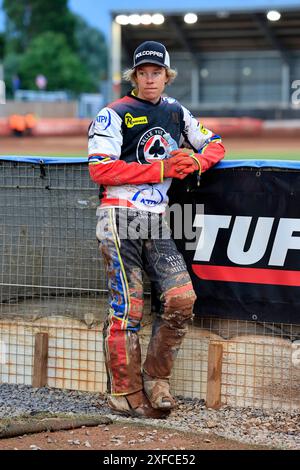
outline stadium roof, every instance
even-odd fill
[[[198,16],[198,21],[193,24],[184,23],[184,15],[187,10],[162,11],[165,17],[164,23],[160,25],[122,25],[122,45],[130,58],[137,45],[145,40],[155,40],[163,42],[167,48],[173,51],[189,52],[196,59],[196,54],[203,52],[248,51],[272,50],[279,52],[283,60],[287,59],[289,52],[293,50],[300,50],[300,7],[284,7],[278,9],[282,15],[279,21],[269,21],[266,16],[266,9],[246,9],[219,11],[193,10]],[[112,17],[122,14],[134,13],[127,10],[112,12]],[[134,11],[135,14],[154,13],[147,11]]]

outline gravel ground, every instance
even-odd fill
[[[226,405],[218,410],[207,409],[202,400],[194,399],[183,399],[178,396],[178,408],[172,412],[168,419],[162,421],[125,418],[110,414],[104,398],[94,393],[71,391],[47,388],[35,389],[27,385],[0,384],[0,418],[31,416],[40,412],[76,414],[103,414],[112,418],[116,422],[132,422],[144,424],[154,424],[155,427],[176,429],[180,431],[198,432],[217,435],[226,438],[249,444],[263,445],[283,449],[295,449],[300,450],[300,414],[296,412],[286,412],[274,410],[262,410],[250,408],[233,408]]]

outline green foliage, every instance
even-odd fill
[[[91,27],[80,17],[70,12],[68,8],[68,0],[3,0],[3,9],[6,14],[6,25],[4,54],[5,74],[8,90],[11,91],[11,79],[13,75],[19,75],[21,79],[21,85],[23,89],[36,89],[35,79],[38,74],[44,74],[48,80],[47,90],[68,90],[76,93],[83,92],[98,92],[100,81],[106,78],[107,72],[107,51],[104,37],[100,31]],[[1,35],[0,37],[0,59],[1,55]]]
[[[38,74],[46,75],[48,82],[47,90],[71,90],[77,93],[90,91],[92,88],[92,84],[86,69],[76,54],[71,51],[64,36],[64,35],[52,32],[47,32],[40,35],[33,40],[21,60],[19,72],[22,83],[22,88],[36,89],[35,79]]]
[[[0,59],[1,57],[1,48],[4,49],[4,60],[5,76],[8,93],[12,94],[11,83],[12,75],[20,75],[22,89],[36,89],[35,79],[37,75],[42,74],[46,76],[48,81],[47,90],[67,90],[75,93],[86,92],[95,92],[99,90],[99,82],[107,76],[107,56],[105,40],[101,32],[91,27],[80,17],[70,12],[68,8],[68,0],[53,0],[49,1],[41,0],[3,0],[3,9],[6,14],[6,30],[4,39],[0,36]]]
[[[8,25],[7,29],[8,39],[13,39],[17,37],[18,41],[13,41],[15,45],[18,49],[14,52],[20,52],[25,51],[32,39],[37,36],[47,31],[60,32],[66,36],[69,46],[73,47],[75,43],[74,38],[74,33],[75,21],[74,17],[68,8],[68,0],[53,0],[49,1],[41,0],[3,0],[3,8],[8,18]]]
[[[76,45],[80,59],[86,66],[91,76],[92,81],[96,90],[99,85],[99,81],[107,78],[107,49],[104,36],[101,32],[94,28],[89,26],[81,17],[76,15],[75,18],[76,21],[75,26],[75,35]]]
[[[12,81],[13,75],[16,75],[18,70],[19,70],[22,57],[20,54],[12,53],[5,55],[3,63],[4,67],[4,79],[5,77],[7,95],[10,99],[11,98],[13,93],[12,86]]]
[[[5,37],[3,33],[0,33],[0,60],[2,60],[4,56],[5,39]]]

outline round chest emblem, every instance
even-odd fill
[[[150,163],[154,161],[163,159],[167,157],[167,148],[168,144],[163,135],[166,131],[161,128],[152,128],[143,134],[137,146],[137,160],[141,163],[145,163],[145,161]]]

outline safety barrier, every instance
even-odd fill
[[[210,129],[214,129],[214,132],[223,136],[256,136],[260,134],[263,128],[263,121],[258,119],[250,118],[207,118],[201,118],[201,122]],[[40,136],[57,136],[80,135],[86,135],[91,119],[65,118],[38,118],[37,123],[33,131],[33,135]],[[9,135],[10,133],[8,123],[8,119],[0,119],[0,135]]]
[[[107,299],[105,274],[95,238],[96,210],[98,203],[97,187],[89,180],[86,159],[68,159],[33,157],[0,157],[0,176],[0,378],[1,382],[32,384],[36,386],[50,385],[54,387],[104,392],[106,388],[106,380],[101,337]],[[212,408],[223,404],[299,410],[300,362],[300,323],[295,315],[287,321],[242,317],[234,310],[229,311],[224,301],[224,316],[209,309],[196,316],[177,359],[171,382],[173,393],[187,397],[204,398]],[[208,174],[210,191],[216,189],[216,181],[224,178],[224,171],[234,172],[245,178],[247,173],[258,180],[263,172],[263,164],[229,162],[220,165]],[[144,355],[151,328],[150,296],[146,293],[145,314],[140,338]],[[274,169],[270,177],[271,190],[278,175],[278,163],[265,162],[265,168]],[[294,247],[291,254],[295,264],[294,271],[299,270],[299,249]],[[282,217],[296,218],[292,212],[285,213],[286,206],[279,202],[279,210],[283,211]],[[298,177],[299,169],[296,162],[294,167],[283,171]],[[215,294],[221,281],[215,281]],[[293,187],[290,180],[288,188],[291,193]],[[204,178],[200,187],[205,187],[206,183]],[[243,185],[240,190],[250,191]],[[291,235],[296,242],[297,233]],[[299,196],[299,184],[295,190]],[[243,216],[249,215],[246,208]],[[255,199],[253,187],[251,197]]]

